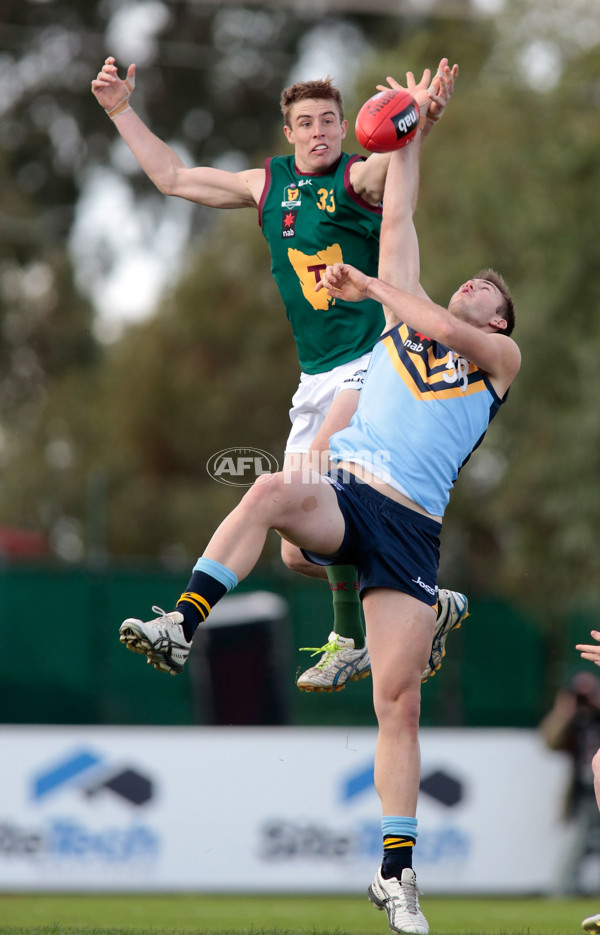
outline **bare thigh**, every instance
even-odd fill
[[[345,521],[338,504],[336,493],[330,482],[317,473],[304,470],[285,472],[280,487],[278,509],[279,517],[274,527],[281,536],[291,544],[307,550],[327,555],[334,553],[340,548],[345,534]]]
[[[300,548],[282,536],[281,545],[281,553],[282,559],[286,566],[292,570],[311,578],[322,579],[327,579],[327,574],[324,567],[310,562],[304,557]],[[310,467],[311,461],[309,453],[292,452],[285,455],[283,471],[286,475],[295,470],[303,470],[307,477],[310,473]],[[316,454],[314,466],[318,473],[324,473],[327,469],[327,461],[321,467],[320,455]]]
[[[435,609],[402,592],[389,589],[375,588],[367,591],[363,600],[369,650],[375,694],[381,693],[383,697],[392,698],[411,687],[420,686],[420,677],[429,657],[435,621]]]

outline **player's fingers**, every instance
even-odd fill
[[[430,69],[425,69],[421,78],[418,83],[416,81],[412,72],[407,72],[407,87],[410,91],[427,89],[431,81],[431,73]]]
[[[455,79],[451,72],[448,72],[444,77],[443,81],[444,85],[448,90],[450,95],[454,89]]]
[[[433,83],[437,88],[446,92],[453,86],[453,80],[449,70],[446,70],[436,76]]]
[[[447,80],[453,90],[459,72],[459,68],[456,63],[448,72],[447,76]]]
[[[597,653],[587,652],[581,652],[581,658],[592,662],[596,662],[596,661],[600,662],[600,658],[599,658]]]

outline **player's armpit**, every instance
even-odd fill
[[[349,174],[352,187],[356,194],[372,205],[378,205],[382,202],[386,179],[391,153],[372,153],[366,160],[354,162],[350,169]]]

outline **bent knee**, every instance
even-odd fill
[[[311,567],[311,563],[304,557],[299,547],[294,545],[286,540],[282,540],[281,547],[281,556],[284,563],[290,570],[297,572],[302,572]]]
[[[265,499],[269,499],[277,495],[281,492],[283,485],[283,475],[281,471],[273,474],[260,474],[245,495],[243,499],[251,504],[255,504]]]

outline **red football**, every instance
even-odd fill
[[[358,113],[355,130],[358,142],[368,151],[379,153],[392,151],[407,145],[416,135],[419,119],[419,108],[415,100],[407,91],[389,89],[378,93],[365,102]]]

